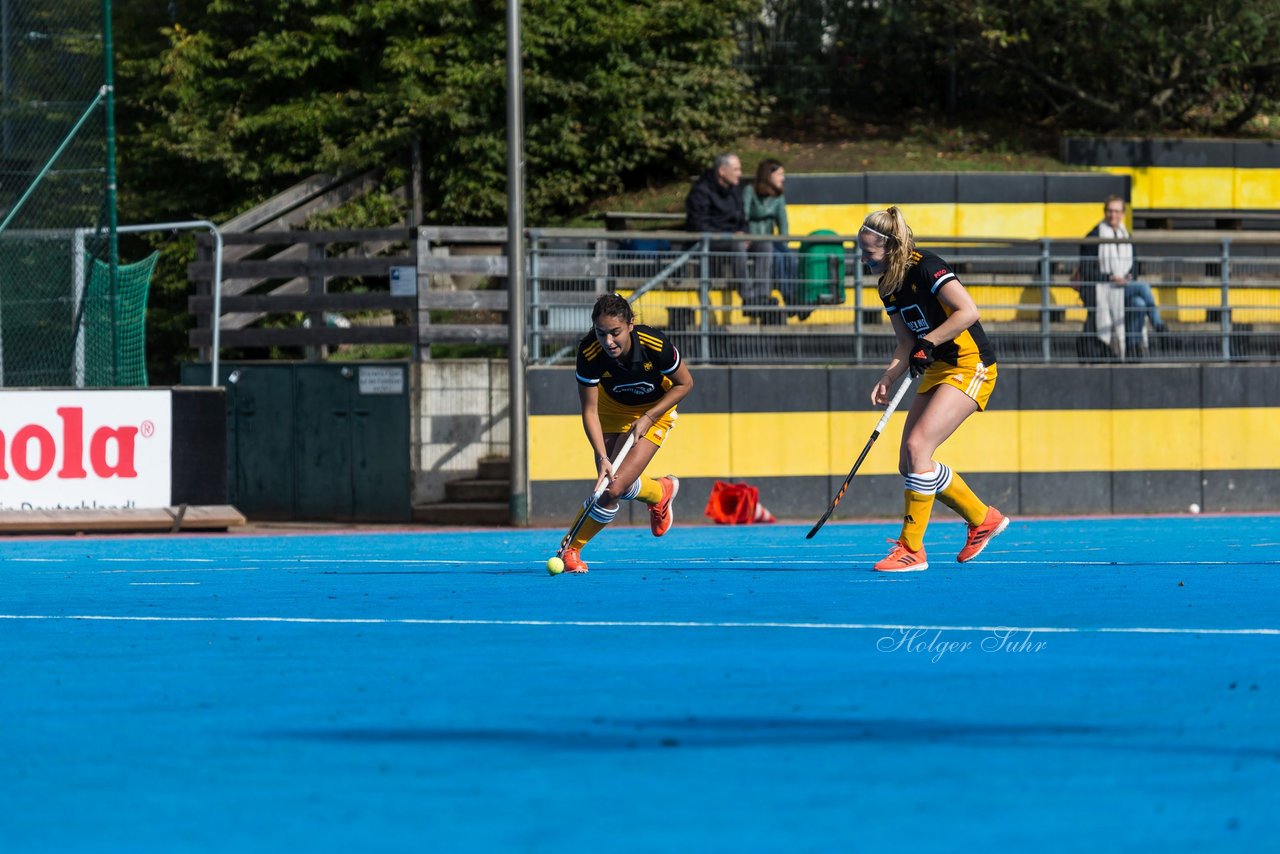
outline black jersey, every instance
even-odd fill
[[[886,311],[891,317],[896,313],[917,337],[922,336],[942,325],[952,312],[937,296],[937,291],[949,281],[959,281],[954,271],[937,254],[919,249],[912,252],[901,287],[888,297],[882,297]],[[980,323],[976,321],[952,340],[937,344],[933,352],[936,360],[958,366],[960,358],[976,356],[985,365],[995,364],[996,358]]]
[[[578,347],[576,377],[580,385],[599,386],[604,393],[622,405],[647,405],[656,402],[673,383],[668,377],[679,368],[681,358],[677,349],[663,333],[650,327],[637,324],[633,328],[629,352],[619,361],[607,355],[593,331],[585,336]]]

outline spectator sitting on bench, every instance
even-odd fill
[[[756,257],[755,274],[771,291],[775,286],[787,304],[795,303],[797,298],[797,265],[795,253],[785,241],[768,239],[776,235],[788,235],[789,231],[784,191],[785,169],[780,161],[770,158],[759,163],[754,182],[747,184],[743,191],[743,199],[748,231],[754,236],[762,236],[766,239],[753,239],[750,249]],[[802,313],[806,318],[810,312],[806,311]],[[799,315],[800,311],[788,312]]]
[[[686,198],[687,231],[715,235],[742,234],[747,228],[742,195],[738,185],[741,175],[740,159],[734,154],[726,153],[716,157],[712,166],[695,181]],[[748,314],[761,307],[773,307],[777,305],[770,293],[768,283],[752,280],[747,273],[747,250],[750,244],[744,240],[722,240],[711,239],[708,249],[720,256],[722,272],[726,266]],[[766,318],[772,322],[775,312],[769,312]]]
[[[1098,263],[1101,276],[1124,289],[1125,323],[1125,337],[1134,352],[1143,347],[1143,323],[1149,318],[1154,332],[1162,333],[1166,330],[1149,283],[1135,279],[1135,270],[1132,243],[1099,244],[1098,249]],[[1125,226],[1125,201],[1117,195],[1110,195],[1104,204],[1104,220],[1097,226],[1097,236],[1101,238],[1127,239],[1131,236]]]

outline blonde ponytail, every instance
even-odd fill
[[[896,292],[902,285],[909,260],[915,249],[914,236],[901,211],[897,206],[891,206],[887,210],[877,211],[868,215],[864,221],[863,228],[885,239],[885,269],[879,281],[879,292],[882,297],[886,297]]]

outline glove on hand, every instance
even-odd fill
[[[909,358],[910,369],[913,376],[921,376],[935,359],[933,354],[935,345],[927,339],[920,337],[916,341]]]

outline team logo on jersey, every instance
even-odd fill
[[[640,396],[648,395],[654,391],[656,387],[651,383],[642,381],[640,382],[621,384],[614,387],[611,392],[622,394],[630,394]]]
[[[652,362],[646,361],[643,365],[643,370],[647,372],[653,370],[653,366]]]
[[[900,316],[909,329],[918,335],[928,332],[931,328],[921,308],[917,305],[911,305],[906,307],[901,311]]]

